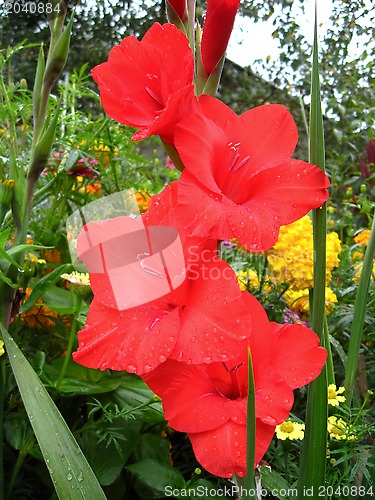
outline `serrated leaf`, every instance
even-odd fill
[[[57,494],[59,498],[65,500],[86,498],[98,500],[106,499],[97,479],[63,418],[44,386],[27,360],[10,335],[0,322],[0,328],[6,349],[26,411],[38,442]]]

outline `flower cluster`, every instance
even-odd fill
[[[311,220],[309,216],[305,216],[297,221],[287,226],[281,228],[277,243],[267,253],[268,260],[272,270],[272,279],[279,283],[287,282],[293,290],[303,290],[313,288],[313,232]],[[331,280],[331,274],[333,269],[339,265],[339,255],[341,251],[341,244],[337,232],[332,232],[327,235],[326,253],[327,257],[326,270],[326,281],[328,285]]]
[[[85,327],[79,334],[79,348],[73,355],[76,362],[92,368],[123,370],[140,375],[163,402],[165,417],[173,428],[188,434],[198,461],[211,473],[224,477],[246,474],[246,415],[248,386],[248,349],[251,353],[255,386],[256,424],[255,466],[267,450],[277,426],[286,420],[293,405],[293,390],[306,384],[318,376],[327,356],[314,332],[302,325],[281,325],[269,321],[263,308],[251,294],[240,290],[235,272],[218,255],[218,241],[235,238],[249,251],[266,251],[276,243],[281,226],[294,222],[327,199],[328,178],[317,166],[292,158],[297,141],[296,125],[287,109],[280,105],[267,105],[252,109],[239,116],[219,100],[199,91],[210,87],[224,54],[239,1],[225,1],[209,2],[197,66],[187,36],[171,24],[154,24],[141,41],[129,36],[111,51],[108,61],[93,69],[93,77],[99,85],[104,109],[115,120],[138,129],[133,141],[159,134],[175,164],[182,172],[180,178],[152,197],[147,211],[136,218],[123,216],[87,223],[78,238],[77,253],[88,269],[94,298],[90,306]],[[181,26],[185,26],[190,14],[180,3],[169,1],[168,5]]]

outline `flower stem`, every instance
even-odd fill
[[[70,360],[76,333],[77,327],[78,318],[81,310],[82,300],[82,296],[78,295],[75,295],[76,298],[74,314],[70,333],[68,346],[66,351],[63,365],[58,379],[55,385],[56,389],[60,389],[59,388],[64,377]],[[74,287],[74,284],[71,284],[71,287]]]

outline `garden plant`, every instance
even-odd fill
[[[128,35],[88,72],[86,66],[66,72],[76,15],[65,0],[22,3],[39,9],[50,35],[48,46],[37,43],[39,53],[32,84],[12,71],[14,58],[37,45],[33,39],[0,51],[0,330],[0,498],[102,499],[188,498],[328,498],[372,498],[374,494],[374,353],[375,255],[374,202],[375,136],[365,108],[346,145],[355,159],[351,168],[325,142],[325,128],[337,119],[333,109],[323,116],[316,5],[309,100],[299,106],[307,148],[298,146],[299,131],[291,111],[279,102],[256,103],[237,113],[224,100],[231,89],[221,85],[227,47],[241,0],[206,0],[204,22],[198,23],[196,0],[165,0],[166,20],[152,23],[142,36]],[[356,135],[366,135],[366,151],[357,151]],[[15,15],[17,2],[8,3],[4,15]]]

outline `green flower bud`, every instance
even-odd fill
[[[0,183],[0,203],[3,209],[7,210],[13,198],[13,197],[15,182],[13,179],[5,179],[1,185],[1,180]]]
[[[60,36],[56,43],[48,60],[43,80],[43,83],[47,85],[48,87],[52,87],[53,84],[57,79],[61,73],[66,63],[69,51],[70,45],[70,40],[73,21],[73,16],[72,16],[67,26]]]

